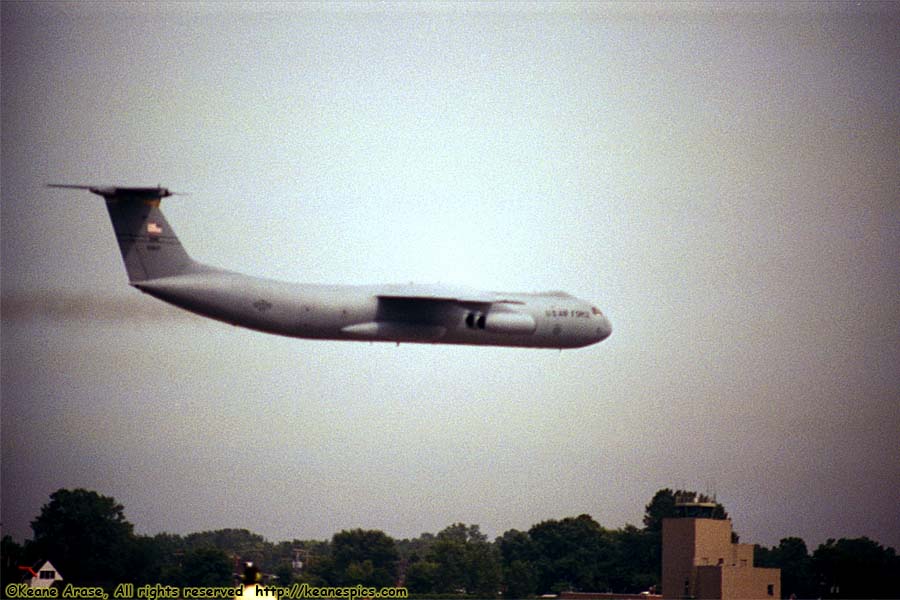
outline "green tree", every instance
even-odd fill
[[[126,564],[126,581],[137,585],[161,583],[164,567],[167,563],[166,548],[157,542],[155,537],[141,536],[133,536],[129,542]]]
[[[540,593],[568,591],[608,591],[611,584],[611,574],[614,567],[614,545],[609,533],[588,515],[584,514],[575,518],[569,517],[560,521],[552,520],[542,522],[529,529],[529,535],[537,547],[538,587]]]
[[[514,561],[532,561],[535,559],[537,550],[531,538],[528,533],[513,529],[506,532],[495,540],[495,542],[500,551],[504,565],[509,564]]]
[[[480,597],[495,597],[500,588],[502,575],[498,553],[495,547],[484,539],[476,541],[469,541],[466,548],[468,573],[466,589]]]
[[[466,526],[462,524],[455,524],[438,533],[436,541],[432,544],[428,557],[430,561],[438,565],[436,587],[436,591],[442,593],[467,592],[468,581],[466,551],[467,536],[465,532]],[[463,534],[459,535],[462,528]]]
[[[185,541],[181,536],[167,533],[161,533],[147,539],[150,546],[153,558],[151,559],[152,563],[145,566],[145,571],[153,570],[153,575],[143,583],[160,583],[166,585],[180,585],[182,576],[182,563],[185,552]]]
[[[528,533],[517,530],[509,530],[495,540],[495,545],[500,552],[503,577],[504,596],[508,598],[524,598],[533,595],[537,592],[538,578],[535,561],[537,554],[536,548]]]
[[[294,581],[294,572],[289,562],[279,564],[274,570],[274,574],[277,579],[277,584],[280,586],[290,586]]]
[[[190,550],[185,554],[183,559],[181,583],[184,586],[212,586],[219,587],[232,585],[232,562],[226,552],[218,548],[209,546]]]
[[[441,593],[455,593],[460,591],[482,595],[494,596],[500,587],[501,575],[499,556],[494,547],[487,541],[487,537],[481,533],[478,525],[466,525],[462,523],[456,523],[439,532],[429,550],[428,560],[438,565],[435,582],[436,590]]]
[[[381,587],[393,585],[396,581],[398,555],[393,538],[378,530],[353,529],[349,531],[345,530],[333,536],[331,547],[333,577],[337,585],[353,585],[358,584]]]
[[[22,571],[17,567],[28,564],[24,560],[24,549],[21,545],[14,541],[12,537],[8,535],[4,535],[0,544],[0,577],[0,583],[4,584],[17,582],[21,579]]]
[[[425,560],[419,560],[409,565],[407,569],[405,585],[411,593],[420,594],[431,593],[437,591],[438,585],[438,572],[441,566],[434,562]]]
[[[514,560],[506,566],[503,572],[505,589],[504,597],[514,599],[528,598],[536,593],[538,582],[537,572],[534,564],[527,561]]]
[[[661,533],[662,527],[662,519],[676,516],[675,501],[675,494],[670,488],[665,488],[657,491],[649,503],[645,507],[645,513],[643,520],[645,531],[657,533]]]
[[[397,542],[396,547],[400,558],[405,560],[410,564],[423,560],[428,553],[435,539],[434,535],[430,533],[422,533],[419,537],[411,539],[405,539]]]
[[[292,549],[296,547],[303,550],[302,559],[304,564],[300,572],[293,578],[299,583],[306,583],[312,586],[321,587],[334,582],[328,578],[332,577],[334,562],[331,555],[331,541],[306,541],[294,540],[291,545]]]
[[[623,529],[610,532],[615,548],[614,567],[609,575],[610,587],[617,592],[632,593],[639,593],[659,585],[660,578],[658,565],[659,549],[656,545],[659,536],[627,524]]]
[[[112,498],[84,489],[61,489],[50,495],[50,502],[42,507],[40,515],[31,523],[36,551],[43,558],[50,559],[68,582],[75,584],[107,584],[126,580],[133,546],[133,526],[124,517],[124,508]]]
[[[328,553],[318,556],[315,560],[311,560],[303,570],[298,578],[298,582],[321,587],[321,586],[336,585],[339,581],[335,574],[334,560],[330,553],[330,542]]]
[[[274,553],[274,545],[267,541],[261,536],[246,529],[226,528],[224,529],[189,534],[184,538],[185,550],[213,547],[221,550],[230,556],[238,556],[242,562],[253,562],[262,572],[275,566],[269,562]]]
[[[821,584],[819,592],[825,598],[895,598],[900,585],[900,562],[893,548],[885,548],[876,542],[866,537],[851,539],[829,540],[818,547],[812,556],[812,568],[816,578]]]

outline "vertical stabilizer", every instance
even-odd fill
[[[182,274],[192,269],[195,264],[184,249],[174,231],[168,223],[160,208],[161,199],[173,195],[167,188],[107,187],[51,184],[51,187],[85,189],[104,197],[130,282],[139,282]]]

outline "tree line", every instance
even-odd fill
[[[5,535],[0,550],[3,584],[21,580],[20,566],[33,566],[39,560],[50,559],[68,583],[113,587],[118,583],[211,586],[232,585],[244,562],[252,562],[276,584],[305,583],[317,586],[363,585],[369,587],[406,586],[414,597],[487,597],[525,598],[565,591],[636,593],[660,589],[662,518],[676,516],[675,497],[684,492],[661,489],[645,507],[643,527],[604,528],[588,514],[543,521],[524,531],[511,529],[492,541],[474,524],[455,523],[434,534],[424,533],[413,539],[396,540],[382,531],[358,529],[339,531],[329,540],[297,540],[272,542],[245,529],[226,529],[181,535],[163,533],[152,536],[136,535],[124,515],[124,506],[94,491],[61,489],[54,493],[31,525],[35,537],[21,545]],[[900,586],[900,562],[893,548],[886,548],[867,538],[829,540],[810,554],[800,538],[785,538],[776,548],[755,548],[756,565],[782,568],[782,596],[833,598],[894,598]],[[721,504],[717,504],[712,517],[724,519],[728,516]]]

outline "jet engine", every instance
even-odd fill
[[[488,312],[487,314],[477,313],[469,313],[466,317],[465,321],[468,327],[474,329],[483,329],[490,332],[508,334],[532,334],[536,329],[536,323],[533,317],[528,314],[516,312],[504,312]]]

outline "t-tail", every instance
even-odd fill
[[[185,250],[160,209],[161,199],[173,195],[166,187],[111,187],[57,184],[50,184],[48,187],[86,189],[104,198],[121,252],[130,283],[142,282],[159,278],[179,275],[203,268],[192,260]]]

